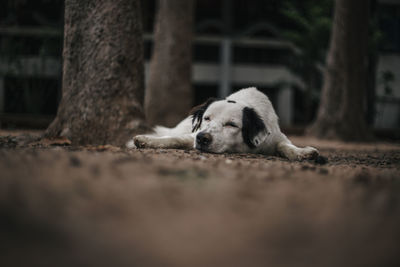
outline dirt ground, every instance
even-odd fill
[[[2,266],[261,266],[400,266],[400,144],[379,142],[366,144],[325,141],[301,137],[290,137],[296,145],[314,145],[328,161],[291,162],[277,157],[245,154],[208,154],[195,151],[142,149],[128,150],[110,146],[88,147],[73,147],[65,140],[36,141],[33,134],[0,131],[0,261]]]

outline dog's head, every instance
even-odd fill
[[[192,131],[197,132],[194,143],[194,148],[204,151],[217,153],[230,152],[243,152],[257,147],[265,140],[268,135],[268,129],[259,115],[254,109],[238,102],[230,100],[222,100],[218,101],[214,99],[210,99],[203,104],[194,108],[191,113],[192,115]]]

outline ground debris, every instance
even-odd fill
[[[43,138],[38,140],[34,142],[29,143],[29,146],[34,147],[43,147],[62,146],[71,146],[72,143],[71,142],[68,138],[64,137],[56,137],[52,138]]]
[[[319,148],[320,152],[330,160],[322,166],[312,161],[289,161],[280,157],[246,154],[216,154],[179,150],[135,149],[127,150],[109,145],[99,146],[43,145],[20,147],[18,138],[3,136],[0,140],[0,203],[0,213],[4,227],[0,229],[0,235],[5,246],[5,266],[194,266],[227,266],[231,267],[252,266],[399,266],[400,206],[400,146],[374,147],[351,145],[351,149],[319,146],[319,141],[307,142]],[[45,262],[36,255],[46,255]]]
[[[10,136],[0,136],[0,148],[15,148],[18,144],[16,137]]]

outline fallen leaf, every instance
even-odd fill
[[[71,141],[68,138],[64,137],[57,137],[53,138],[46,138],[39,140],[39,141],[32,144],[33,145],[38,146],[36,145],[47,146],[69,146],[71,145]]]

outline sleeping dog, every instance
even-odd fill
[[[258,153],[268,155],[278,155],[293,160],[313,159],[317,157],[319,153],[315,148],[309,146],[302,148],[295,146],[291,142],[281,131],[278,122],[278,118],[268,97],[254,87],[244,89],[232,94],[223,100],[210,99],[192,110],[190,116],[185,119],[174,128],[169,128],[158,126],[154,127],[154,133],[146,135],[137,135],[127,143],[127,148],[152,148],[175,149],[197,149],[201,151],[215,153]]]

